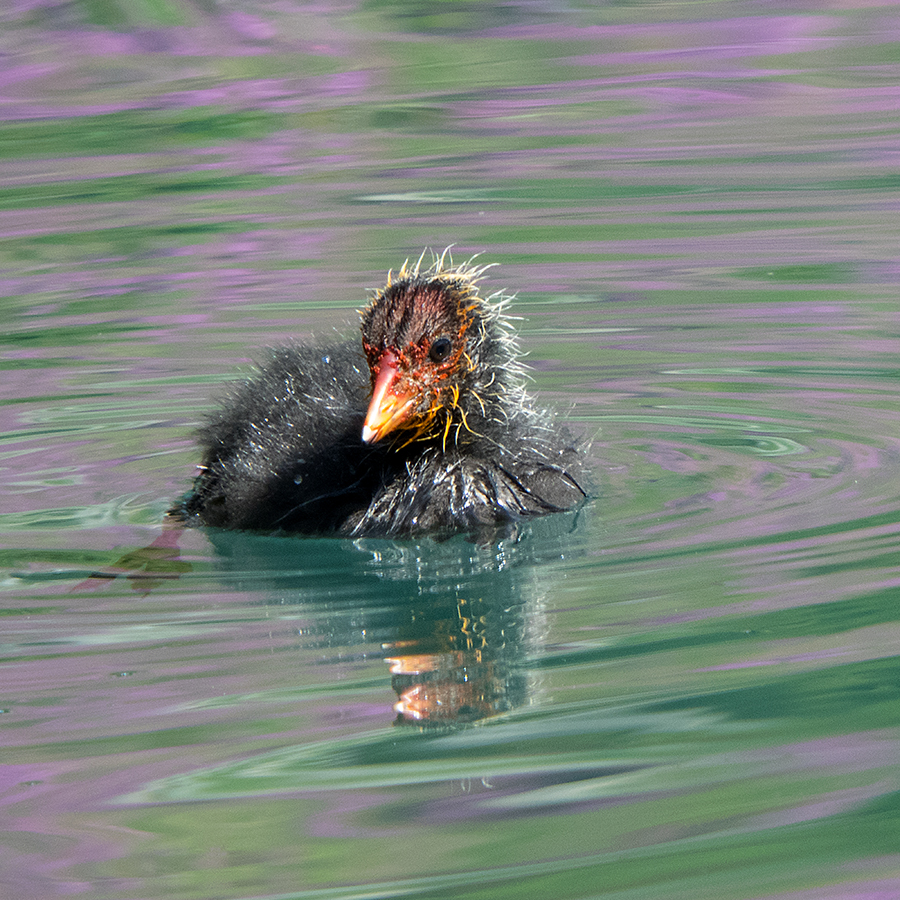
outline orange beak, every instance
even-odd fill
[[[401,376],[396,355],[387,350],[379,359],[377,376],[374,383],[372,396],[362,431],[362,440],[366,443],[374,443],[396,428],[407,419],[410,409],[416,398],[414,392],[397,390]]]

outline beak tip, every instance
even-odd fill
[[[387,350],[381,357],[374,381],[372,394],[361,434],[361,441],[366,444],[373,444],[402,425],[409,418],[410,410],[416,399],[415,391],[403,386],[401,373],[398,367],[396,356]]]

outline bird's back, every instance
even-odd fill
[[[242,529],[280,529],[316,532],[337,529],[350,512],[366,505],[374,487],[364,462],[373,451],[359,441],[369,386],[368,372],[358,345],[349,343],[324,348],[288,347],[278,349],[254,377],[236,387],[200,430],[197,438],[205,454],[193,489],[174,512],[187,523]]]

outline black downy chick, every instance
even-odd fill
[[[392,275],[362,314],[362,339],[325,347],[294,346],[277,349],[254,377],[237,387],[198,433],[204,457],[192,490],[169,513],[187,526],[206,525],[235,529],[398,537],[478,531],[576,507],[584,498],[584,454],[546,411],[536,409],[523,385],[524,375],[510,321],[501,313],[507,299],[498,293],[483,299],[477,287],[488,266],[454,265],[447,251],[423,270],[422,259]]]

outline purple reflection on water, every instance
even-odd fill
[[[274,25],[265,21],[261,18],[245,11],[239,10],[234,10],[225,14],[224,19],[240,37],[263,41],[269,41],[277,35],[277,30]]]

